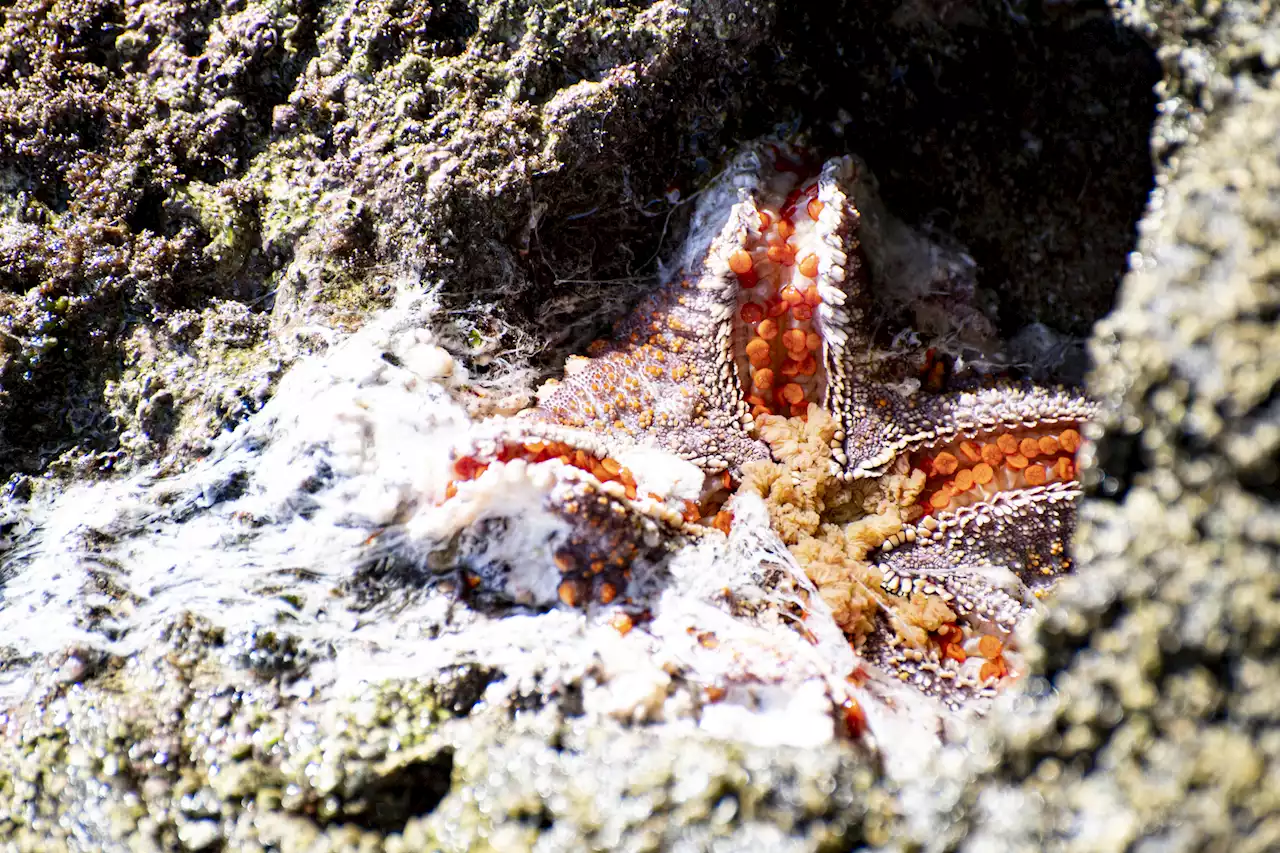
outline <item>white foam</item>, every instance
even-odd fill
[[[267,629],[295,636],[308,650],[330,649],[291,690],[300,695],[346,693],[373,679],[426,677],[457,664],[484,664],[505,674],[485,698],[498,703],[526,691],[579,682],[589,712],[621,720],[704,728],[723,736],[777,743],[780,731],[803,732],[806,743],[832,735],[813,721],[840,698],[853,655],[829,617],[816,612],[805,626],[817,644],[797,630],[789,608],[808,581],[773,533],[759,499],[736,498],[732,536],[709,533],[676,550],[666,570],[638,573],[631,592],[652,614],[624,635],[609,623],[617,608],[473,611],[430,580],[456,566],[421,559],[420,575],[401,590],[394,607],[367,611],[348,590],[374,554],[410,561],[451,540],[458,560],[507,566],[484,583],[501,584],[508,598],[540,605],[554,602],[559,575],[548,546],[566,525],[543,501],[557,463],[495,465],[476,481],[457,484],[458,498],[443,501],[452,472],[452,449],[469,442],[477,427],[457,399],[469,380],[429,332],[435,309],[429,294],[411,293],[325,354],[300,361],[282,380],[273,399],[183,475],[160,479],[150,472],[112,481],[74,484],[16,508],[34,528],[4,558],[9,578],[0,601],[0,637],[5,645],[37,658],[86,647],[126,656],[160,641],[160,633],[185,613],[195,614],[236,637]],[[621,455],[643,490],[696,501],[705,479],[696,467],[658,449],[642,448]],[[0,709],[31,690],[29,670],[17,663],[0,683]],[[698,685],[724,688],[722,700],[703,707]],[[404,522],[396,536],[379,531],[390,521]],[[698,641],[710,631],[717,642]]]

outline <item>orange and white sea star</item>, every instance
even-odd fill
[[[1075,472],[1081,425],[1095,412],[1093,403],[1072,391],[973,376],[921,382],[918,353],[879,351],[873,343],[871,284],[858,196],[861,163],[848,155],[811,168],[797,149],[775,141],[750,144],[700,197],[687,240],[652,294],[618,324],[612,339],[569,361],[562,379],[543,388],[537,405],[512,418],[491,420],[454,451],[454,476],[445,498],[455,500],[493,467],[515,468],[543,488],[544,503],[568,523],[554,548],[561,602],[569,607],[624,599],[634,568],[660,562],[672,543],[731,530],[734,492],[751,488],[768,503],[776,531],[792,550],[864,660],[954,707],[991,690],[1016,670],[1016,656],[1007,655],[1012,631],[1044,590],[1071,566],[1068,548],[1080,486]],[[696,483],[655,482],[637,462],[648,448],[664,451],[695,466]]]

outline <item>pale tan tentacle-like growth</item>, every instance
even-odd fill
[[[886,617],[901,642],[915,648],[924,648],[930,632],[956,617],[939,595],[916,594],[903,598],[883,590],[883,573],[871,559],[884,542],[904,529],[904,520],[925,482],[921,471],[889,475],[880,480],[853,484],[838,475],[832,467],[830,441],[837,426],[830,414],[812,404],[805,418],[766,416],[760,430],[779,462],[751,463],[743,469],[743,487],[754,491],[766,500],[776,531],[811,577],[841,628],[859,645],[877,628],[877,617]]]

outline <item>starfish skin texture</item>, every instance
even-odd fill
[[[1075,392],[977,376],[948,378],[927,361],[923,379],[919,353],[875,347],[870,267],[859,200],[866,168],[851,155],[810,166],[801,151],[778,141],[747,145],[700,197],[687,241],[660,276],[660,284],[586,356],[570,358],[562,379],[546,383],[534,408],[493,422],[456,449],[450,501],[502,471],[502,482],[531,485],[570,530],[553,552],[561,577],[556,595],[568,607],[619,599],[638,566],[659,563],[667,549],[691,538],[730,532],[734,493],[749,488],[765,499],[776,531],[809,574],[846,636],[868,664],[955,708],[987,696],[1020,669],[1012,633],[1040,596],[1072,566],[1068,551],[1080,489],[1074,465],[1082,425],[1094,414],[1094,404]],[[654,449],[683,464],[655,464]]]

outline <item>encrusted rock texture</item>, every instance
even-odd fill
[[[580,350],[644,290],[689,198],[738,142],[784,126],[805,130],[817,150],[865,156],[896,215],[971,252],[1005,339],[1058,350],[1068,375],[1091,334],[1089,389],[1103,404],[1078,543],[1079,576],[1062,587],[1038,633],[1026,692],[994,712],[981,737],[895,791],[857,751],[746,747],[640,728],[593,731],[578,713],[574,684],[529,684],[522,706],[472,714],[495,672],[466,668],[431,683],[377,682],[349,706],[309,712],[286,677],[320,654],[271,631],[230,638],[192,614],[129,660],[73,648],[50,669],[47,692],[0,721],[14,737],[0,757],[0,842],[15,849],[709,849],[847,849],[1264,850],[1280,845],[1279,606],[1277,275],[1272,245],[1280,228],[1279,20],[1254,4],[1222,3],[1203,13],[1174,3],[962,3],[588,2],[137,2],[58,0],[6,6],[0,30],[0,464],[9,503],[63,483],[145,469],[180,472],[267,401],[283,371],[364,325],[405,283],[428,284],[453,320],[444,346],[502,401]],[[0,674],[25,660],[0,637]],[[124,602],[104,571],[99,595]]]
[[[1084,502],[1077,544],[1079,571],[1061,590],[1038,634],[1037,670],[1058,694],[1020,724],[1007,724],[980,782],[965,795],[961,849],[1168,850],[1267,850],[1280,846],[1280,729],[1272,712],[1280,695],[1280,563],[1280,398],[1277,258],[1273,248],[1280,225],[1280,95],[1275,88],[1277,14],[1249,4],[1224,4],[1203,13],[1178,4],[1120,3],[1116,19],[1150,39],[1162,63],[1161,115],[1151,131],[1157,181],[1114,309],[1096,325],[1090,346],[1095,363],[1088,387],[1102,402],[1091,498]]]

